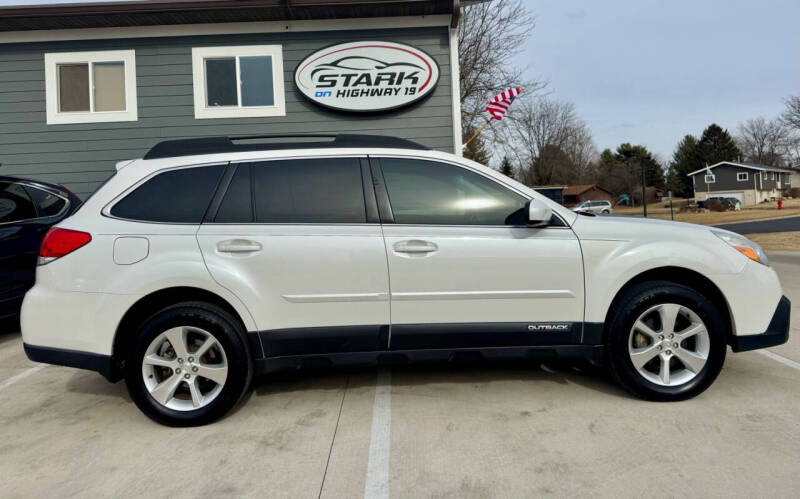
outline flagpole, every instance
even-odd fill
[[[491,120],[487,120],[463,145],[462,148],[466,148],[470,142],[476,138],[486,127],[490,124]]]

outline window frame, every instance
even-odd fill
[[[236,46],[192,47],[192,65],[194,108],[195,119],[241,118],[258,117],[280,117],[286,115],[282,45],[246,45]],[[270,106],[241,106],[240,57],[271,57],[272,65],[274,104]],[[205,59],[234,58],[236,66],[237,84],[237,106],[207,107],[206,70]]]
[[[706,174],[704,177],[705,182],[706,184],[710,184],[715,183],[715,175],[713,174],[709,174],[711,175]]]
[[[63,52],[44,53],[45,73],[46,117],[47,125],[62,124],[97,123],[138,121],[136,73],[135,50],[114,50],[110,51]],[[125,94],[125,109],[121,111],[94,111],[93,64],[105,62],[122,62],[124,70]],[[88,64],[90,110],[86,111],[79,111],[59,112],[59,83],[58,66],[64,64]]]
[[[533,228],[527,225],[505,225],[449,224],[417,224],[399,223],[395,221],[382,170],[381,159],[400,159],[424,161],[458,167],[483,177],[491,182],[530,201],[536,198],[527,193],[475,169],[461,163],[440,158],[410,155],[382,154],[370,154],[369,157],[374,179],[378,205],[381,213],[381,223],[399,226],[416,227],[448,227],[506,229]],[[570,225],[566,221],[556,210],[552,210],[552,216],[559,221],[559,225],[553,224],[534,227],[538,229],[569,229]]]
[[[46,189],[33,183],[17,181],[0,181],[2,183],[16,184],[21,186],[30,200],[33,206],[34,212],[36,216],[32,218],[28,218],[20,220],[4,222],[0,222],[0,226],[16,224],[21,224],[56,218],[61,216],[70,209],[71,205],[70,199],[62,194],[55,191]],[[60,211],[54,215],[41,215],[39,207],[26,189],[37,189],[57,197],[65,201],[64,205]]]
[[[741,182],[750,180],[749,179],[749,173],[747,172],[737,172],[737,181]],[[744,178],[741,177],[744,176]]]

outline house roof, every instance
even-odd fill
[[[688,177],[706,171],[707,168],[712,169],[719,166],[725,165],[734,166],[751,169],[759,171],[769,171],[793,173],[796,171],[790,169],[773,167],[771,166],[752,163],[726,161],[722,161],[710,166],[702,168],[687,174]]]
[[[469,0],[363,0],[142,0],[56,3],[39,0],[40,3],[0,6],[0,31],[20,31],[108,27],[166,25],[237,22],[354,18],[451,14],[457,23],[459,7],[473,2]]]
[[[601,187],[596,184],[584,184],[580,185],[574,185],[568,186],[563,190],[563,195],[567,196],[574,195],[579,195],[584,193],[594,188],[605,192],[611,195],[612,193],[606,189]]]

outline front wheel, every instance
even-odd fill
[[[632,287],[616,302],[613,316],[608,326],[606,342],[608,360],[613,375],[622,386],[638,396],[649,400],[666,401],[681,400],[693,397],[708,388],[720,372],[726,355],[725,324],[716,306],[702,295],[690,288],[670,282],[657,281],[641,283]]]
[[[243,396],[252,378],[252,362],[241,326],[227,312],[209,304],[193,302],[172,306],[153,316],[140,329],[136,343],[126,362],[126,382],[130,395],[138,407],[153,420],[169,426],[195,426],[210,423],[226,414]]]
[[[610,212],[609,210],[603,210],[602,213],[607,215],[611,213]]]

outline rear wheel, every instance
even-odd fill
[[[140,329],[138,338],[127,362],[126,382],[132,399],[146,415],[160,423],[172,426],[192,426],[210,423],[227,413],[240,399],[246,391],[252,378],[252,362],[242,328],[228,313],[212,305],[194,302],[169,307],[147,320]]]
[[[662,401],[681,400],[695,396],[709,387],[721,370],[726,352],[725,323],[715,305],[699,293],[687,287],[670,282],[658,281],[638,284],[630,289],[616,302],[615,311],[607,332],[607,354],[612,373],[622,386],[642,398]]]
[[[610,211],[606,209],[601,212],[604,214],[610,214]]]

